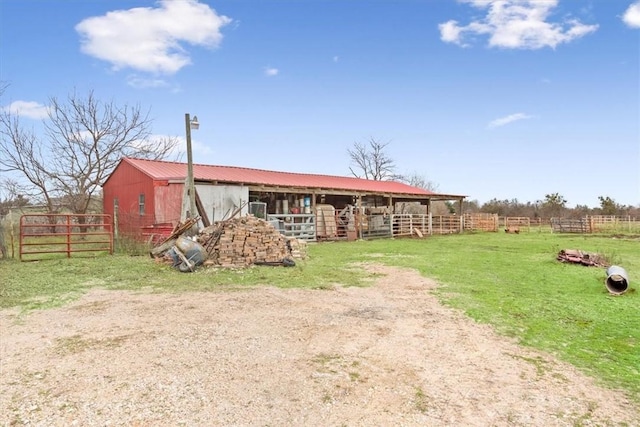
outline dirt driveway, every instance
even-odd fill
[[[453,310],[443,307],[429,292],[436,284],[411,271],[372,265],[367,267],[383,275],[373,287],[312,290],[264,288],[210,293],[155,294],[96,290],[64,308],[41,311],[20,317],[15,310],[0,311],[1,335],[0,423],[4,425],[83,426],[541,426],[640,425],[640,409],[620,393],[598,387],[593,380],[547,355],[524,349]]]

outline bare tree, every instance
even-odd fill
[[[394,161],[383,151],[389,143],[382,143],[371,137],[367,145],[356,141],[352,148],[347,150],[353,165],[349,168],[352,175],[358,178],[362,178],[379,181],[392,179],[398,176],[394,175],[395,167]]]
[[[420,174],[416,172],[411,173],[406,175],[400,175],[396,176],[397,179],[410,185],[419,188],[433,192],[437,192],[439,188],[438,184],[432,181],[428,180],[425,176]]]
[[[20,188],[23,195],[40,198],[50,212],[54,212],[54,198],[60,194],[55,188],[46,166],[43,148],[33,130],[24,128],[21,124],[18,116],[11,115],[7,110],[0,114],[0,172],[17,172],[28,183]],[[15,181],[5,179],[5,183],[14,182],[11,186],[14,190],[20,187]]]
[[[10,230],[12,221],[6,221],[6,216],[14,209],[21,209],[28,205],[29,201],[23,194],[20,185],[15,181],[9,178],[2,178],[0,181],[0,260],[9,258],[8,257],[5,234],[7,230]]]
[[[20,173],[31,185],[31,189],[46,203],[50,212],[55,212],[54,199],[60,201],[74,213],[86,213],[92,196],[100,190],[100,186],[123,157],[136,157],[154,159],[166,158],[178,142],[178,138],[166,138],[162,140],[149,141],[151,121],[147,113],[143,113],[139,106],[119,106],[112,102],[100,102],[91,90],[85,98],[73,93],[63,102],[54,97],[50,98],[48,117],[44,122],[46,140],[39,139],[32,130],[27,130],[19,123],[19,117],[6,112],[0,114],[0,170]]]
[[[20,185],[17,181],[10,178],[2,178],[0,181],[0,218],[8,213],[9,210],[15,208],[23,208],[29,204],[29,200],[24,190],[24,186]]]
[[[7,251],[6,247],[4,233],[5,235],[3,218],[5,214],[4,202],[6,202],[2,194],[6,192],[3,187],[4,186],[0,186],[0,259],[7,259]],[[0,100],[8,85],[6,82],[0,80]],[[4,178],[0,181],[0,185],[4,183],[5,179]]]

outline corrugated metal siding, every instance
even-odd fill
[[[377,181],[348,177],[271,171],[236,167],[194,164],[194,174],[195,180],[209,181],[225,183],[242,183],[252,185],[261,185],[306,188],[320,188],[364,192],[415,195],[429,196],[435,193],[398,182],[388,181]],[[132,165],[157,180],[184,180],[187,174],[187,165],[183,163],[126,158],[122,162]]]
[[[156,223],[171,223],[174,225],[181,220],[182,204],[184,193],[184,183],[174,183],[163,185],[159,185],[156,181],[155,192],[155,207]]]
[[[208,219],[212,222],[217,221],[221,221],[228,218],[230,214],[240,207],[244,206],[239,215],[246,215],[248,212],[248,207],[244,204],[249,201],[249,189],[245,186],[213,185],[197,185],[196,188],[204,206]]]

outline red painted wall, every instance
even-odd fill
[[[110,215],[115,219],[114,210],[114,199],[118,198],[118,229],[120,233],[139,235],[141,227],[155,224],[155,201],[154,184],[153,179],[132,166],[123,159],[103,185],[103,212]],[[144,194],[144,214],[140,216],[139,207],[139,198],[140,194]]]
[[[184,183],[170,183],[159,181],[155,181],[155,196],[154,200],[155,210],[155,218],[157,223],[171,223],[175,225],[180,221],[182,206],[182,199],[184,195]]]

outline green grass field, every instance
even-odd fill
[[[531,232],[518,234],[486,233],[431,237],[427,239],[403,239],[313,244],[309,246],[309,259],[292,268],[262,267],[234,270],[200,269],[190,274],[181,273],[165,265],[155,263],[147,256],[108,255],[91,258],[65,259],[23,263],[15,261],[0,262],[0,307],[20,306],[25,310],[42,309],[63,304],[78,297],[91,288],[146,290],[156,292],[206,291],[267,284],[282,287],[324,288],[338,284],[349,286],[368,286],[373,276],[356,265],[362,262],[375,262],[418,270],[423,276],[432,278],[442,284],[435,293],[444,303],[463,310],[477,321],[493,325],[499,333],[516,338],[521,344],[547,351],[572,364],[609,386],[624,389],[635,400],[640,402],[640,296],[637,290],[640,282],[640,239],[622,236],[564,235]],[[555,258],[560,249],[578,249],[602,254],[627,271],[630,284],[628,291],[618,296],[609,294],[605,286],[605,269],[560,263]]]

